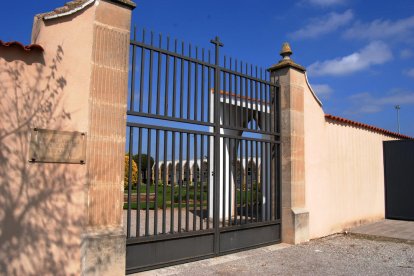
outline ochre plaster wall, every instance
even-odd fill
[[[131,8],[108,1],[96,1],[85,8],[70,15],[46,20],[35,18],[31,41],[42,46],[44,51],[34,50],[27,52],[17,46],[10,47],[0,46],[0,189],[0,275],[122,275],[125,271],[125,238],[122,231],[122,206],[123,174],[128,66],[129,32]],[[88,137],[86,165],[71,164],[29,163],[29,152],[30,130],[34,128],[86,132]]]
[[[318,104],[309,88],[306,86],[304,102],[305,149],[306,208],[309,212],[309,233],[311,239],[342,231],[354,226],[384,218],[385,207],[384,202],[384,179],[382,142],[386,140],[393,140],[394,138],[367,129],[325,119],[323,108]]]
[[[88,132],[88,102],[91,46],[92,27],[84,23],[92,20],[94,6],[82,12],[65,18],[59,18],[46,23],[41,20],[35,22],[33,36],[33,40],[44,48],[44,52],[36,51],[26,52],[22,49],[1,47],[0,52],[0,92],[1,96],[0,117],[0,274],[9,275],[61,275],[80,274],[81,244],[82,229],[86,220],[86,166],[75,164],[59,164],[29,163],[29,152],[30,130],[34,128],[43,128],[59,130]]]

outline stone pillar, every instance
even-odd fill
[[[280,86],[281,100],[281,169],[282,177],[281,189],[282,227],[282,242],[294,244],[300,243],[309,240],[309,214],[306,209],[305,189],[304,126],[304,90],[306,83],[305,73],[306,69],[293,61],[290,57],[292,52],[288,43],[285,43],[280,53],[283,59],[268,69],[271,73],[271,77],[272,81],[278,82]]]
[[[123,196],[124,162],[126,134],[126,115],[128,80],[128,61],[130,34],[131,9],[135,7],[132,2],[123,0],[97,1],[93,29],[93,38],[91,64],[91,73],[89,97],[89,116],[87,162],[87,224],[82,239],[82,273],[86,275],[123,275],[125,271],[125,259],[126,249],[125,236],[123,230]]]
[[[84,275],[123,275],[125,271],[125,256],[126,245],[123,230],[123,184],[126,125],[126,115],[128,80],[128,63],[131,17],[131,11],[136,5],[128,0],[90,0],[70,2],[50,13],[37,16],[33,30],[33,40],[46,47],[46,52],[58,46],[64,54],[65,62],[63,72],[68,85],[64,93],[73,99],[67,103],[65,108],[71,116],[73,128],[87,133],[86,170],[84,178],[79,180],[84,186],[84,205],[80,243],[80,272]],[[81,112],[83,116],[77,116]]]

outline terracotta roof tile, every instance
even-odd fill
[[[329,120],[340,122],[349,125],[364,128],[373,131],[381,133],[396,138],[414,140],[414,138],[406,135],[401,134],[387,130],[373,126],[366,124],[354,121],[344,118],[327,114],[325,114],[325,118]]]
[[[29,51],[36,50],[44,52],[42,51],[44,51],[43,47],[37,44],[32,44],[25,46],[21,43],[16,41],[6,42],[0,40],[0,46],[9,47],[14,47],[12,46],[19,47],[25,51]]]

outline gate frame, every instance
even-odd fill
[[[219,48],[223,46],[218,37],[210,41],[215,47],[215,62],[211,63],[192,58],[191,54],[187,57],[168,50],[169,38],[167,40],[167,50],[153,46],[152,33],[151,34],[151,45],[144,43],[145,35],[144,31],[143,42],[135,41],[136,33],[130,43],[133,47],[132,52],[133,64],[132,68],[131,91],[135,91],[135,48],[140,47],[144,53],[144,49],[157,52],[172,57],[177,57],[197,64],[201,64],[214,70],[214,91],[220,91],[222,70],[227,73],[231,73],[239,77],[263,82],[264,85],[268,85],[269,98],[272,92],[278,95],[271,99],[275,102],[273,113],[274,119],[270,119],[269,129],[262,132],[273,137],[267,142],[275,155],[266,154],[274,162],[275,174],[270,173],[270,188],[274,184],[274,190],[272,195],[272,187],[269,193],[269,206],[270,213],[268,221],[251,223],[247,225],[238,225],[226,228],[220,228],[220,173],[222,163],[220,159],[220,139],[227,137],[219,132],[227,126],[220,123],[220,93],[214,93],[214,122],[204,124],[214,128],[214,132],[209,132],[214,139],[214,167],[213,185],[214,191],[213,200],[213,229],[184,233],[171,237],[166,236],[157,238],[147,237],[143,240],[139,237],[127,238],[127,246],[126,250],[127,260],[126,272],[131,273],[216,256],[276,243],[281,242],[281,189],[280,184],[281,180],[280,135],[281,122],[280,117],[281,100],[278,82],[259,78],[247,73],[247,66],[245,73],[230,70],[220,66],[220,52]],[[139,254],[139,244],[143,245],[158,241],[162,242],[175,241],[181,238],[185,239],[199,237],[198,244],[208,243],[208,240],[200,240],[205,235],[213,235],[213,249],[211,253],[204,253],[195,256],[159,262],[155,261],[151,264],[140,266],[127,266],[130,260],[127,255]],[[142,107],[139,108],[139,112],[135,112],[133,105],[135,92],[131,92],[131,101],[130,106],[132,110],[128,109],[127,115],[138,116],[160,119],[197,124],[198,119],[189,122],[188,119],[176,119],[167,115],[144,114]],[[151,129],[149,125],[127,123],[127,127],[135,127]],[[160,253],[160,248],[156,249],[152,248],[152,252],[163,255],[157,259],[167,258],[169,254],[164,252]],[[227,243],[222,243],[220,236],[227,236]],[[167,128],[159,125],[156,129],[167,130]],[[131,147],[130,150],[130,166],[129,171],[131,174]],[[248,125],[245,130],[242,126],[240,129],[250,132]],[[130,194],[131,181],[129,178],[129,196]],[[146,247],[146,252],[151,251],[151,247]],[[251,231],[260,231],[256,235]],[[174,130],[180,133],[180,128]],[[141,68],[145,65],[141,61]],[[141,86],[140,97],[143,90]],[[241,135],[239,140],[244,140]],[[266,161],[270,163],[272,167],[272,161]],[[127,223],[129,231],[130,223]]]

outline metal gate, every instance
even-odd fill
[[[127,119],[127,146],[125,159],[126,165],[124,204],[125,233],[127,237],[126,270],[130,273],[191,260],[205,258],[280,241],[280,109],[279,90],[266,71],[224,56],[220,59],[219,50],[223,46],[218,37],[211,41],[214,46],[214,52],[157,36],[156,43],[153,33],[147,34],[143,30],[141,42],[136,40],[136,33],[131,41],[131,69]]]
[[[383,141],[384,159],[385,193],[385,217],[389,219],[408,220],[414,221],[414,204],[413,200],[414,190],[414,140],[397,140],[393,141]]]

